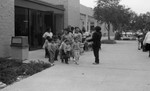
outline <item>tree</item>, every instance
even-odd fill
[[[131,19],[130,25],[132,30],[136,31],[135,32],[139,30],[141,30],[143,33],[146,28],[146,31],[149,26],[149,24],[148,24],[150,21],[150,14],[148,11],[147,13],[138,15],[133,14],[132,16],[133,16]]]
[[[125,6],[119,5],[117,6],[115,6],[114,18],[112,22],[113,26],[115,30],[119,30],[121,32],[125,30],[127,31],[129,29],[128,25],[129,25],[131,15],[130,10],[130,8],[125,8]]]
[[[97,5],[94,9],[94,15],[95,19],[96,19],[101,22],[104,23],[105,23],[107,31],[108,31],[108,40],[110,40],[110,25],[113,25],[113,29],[115,30],[119,29],[120,31],[122,27],[127,28],[128,23],[129,25],[130,17],[129,8],[127,8],[123,7],[125,6],[119,5],[119,1],[121,0],[98,0]]]

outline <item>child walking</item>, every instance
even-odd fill
[[[45,50],[45,58],[48,58],[49,55],[48,50],[48,45],[49,41],[48,41],[50,38],[48,35],[45,39],[45,41],[43,47]]]
[[[61,59],[62,63],[63,63],[65,59],[65,63],[68,64],[69,64],[68,61],[70,57],[71,46],[68,40],[64,40],[61,44],[60,48],[61,52]]]
[[[76,38],[73,45],[74,55],[75,61],[74,59],[75,64],[79,65],[79,61],[80,53],[80,43]]]
[[[57,61],[58,61],[59,49],[60,43],[60,39],[57,37],[56,36],[54,40],[56,49],[55,53],[55,57],[54,60]]]

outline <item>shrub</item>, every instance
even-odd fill
[[[51,64],[45,63],[42,61],[37,61],[39,62],[33,61],[32,61],[29,63],[23,63],[19,60],[11,59],[4,58],[0,58],[0,81],[8,85],[11,84],[17,80],[18,76],[23,76],[27,77],[25,76],[30,76],[47,68],[51,66],[49,65]]]
[[[12,67],[17,67],[21,65],[22,65],[22,61],[13,59],[1,58],[0,59],[0,71],[4,69],[6,69]]]
[[[33,61],[29,62],[31,63],[25,63],[19,67],[19,69],[17,71],[18,74],[23,75],[32,75],[41,71],[51,66],[49,65],[51,64],[45,63],[42,61],[37,61],[39,62]]]
[[[12,82],[16,81],[17,77],[18,76],[16,72],[16,68],[9,68],[2,70],[0,73],[0,81],[8,85],[9,84],[14,83]]]

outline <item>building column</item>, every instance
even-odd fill
[[[0,57],[9,57],[10,55],[10,49],[9,51],[11,42],[11,37],[14,36],[14,0],[0,0]]]
[[[96,19],[94,22],[94,27],[96,27],[98,25]]]
[[[88,24],[88,15],[85,15],[85,28],[87,32],[88,30],[87,28]]]
[[[89,33],[91,29],[90,25],[91,27],[91,24],[89,20],[88,22],[88,31]]]

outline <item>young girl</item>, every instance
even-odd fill
[[[76,38],[73,45],[74,54],[75,60],[74,61],[78,66],[79,62],[78,64],[79,61],[80,53],[80,43]]]
[[[49,61],[52,67],[53,65],[54,67],[54,60],[56,48],[56,46],[52,38],[51,38],[49,39],[48,40],[48,46],[47,47],[49,55]]]
[[[64,40],[61,44],[60,48],[61,52],[61,59],[63,63],[64,61],[65,59],[65,63],[68,64],[68,61],[70,57],[71,46],[68,40]]]

